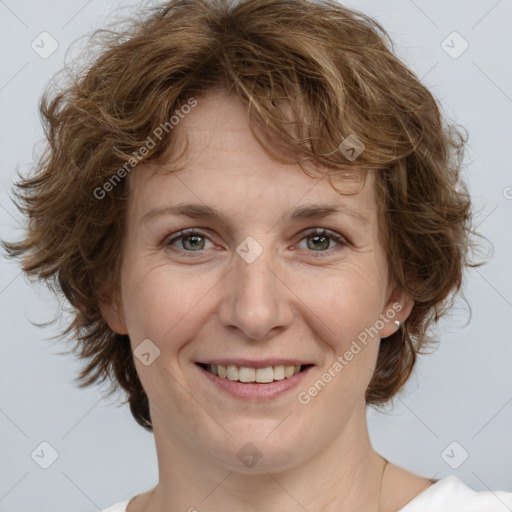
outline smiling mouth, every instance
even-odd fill
[[[314,365],[311,364],[301,365],[279,365],[262,368],[255,368],[240,366],[228,365],[228,366],[200,363],[196,363],[208,372],[221,378],[244,383],[268,384],[277,381],[288,379]]]

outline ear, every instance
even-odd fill
[[[113,332],[121,335],[128,334],[128,330],[127,330],[123,312],[122,311],[122,307],[120,301],[113,299],[102,299],[100,302],[100,310],[103,317]]]
[[[379,331],[382,338],[385,338],[395,333],[399,328],[394,321],[400,321],[402,324],[407,319],[414,305],[414,301],[408,293],[402,288],[398,286],[394,286],[392,289],[384,308],[380,316],[381,320],[384,325]]]

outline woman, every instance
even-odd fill
[[[426,329],[443,315],[460,285],[472,243],[471,200],[459,173],[464,137],[446,126],[432,95],[386,46],[384,30],[373,19],[329,1],[251,0],[238,2],[178,0],[153,9],[124,32],[107,39],[104,52],[63,93],[42,99],[50,146],[33,176],[19,182],[17,198],[30,220],[25,240],[4,244],[11,256],[22,257],[24,272],[56,284],[75,309],[73,320],[64,333],[75,333],[75,352],[88,361],[79,378],[87,386],[107,376],[127,393],[134,420],[155,435],[160,477],[155,488],[107,508],[105,512],[244,511],[396,511],[511,510],[512,493],[475,492],[454,476],[432,481],[388,462],[371,447],[366,422],[366,406],[387,403],[405,384],[422,349],[433,342]]]

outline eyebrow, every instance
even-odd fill
[[[145,213],[141,219],[141,223],[146,223],[156,217],[164,215],[184,216],[196,219],[208,219],[220,222],[226,225],[230,225],[230,221],[228,217],[218,210],[213,207],[198,203],[183,203],[181,204],[155,207]],[[370,219],[367,215],[347,205],[339,204],[313,204],[295,208],[286,214],[284,219],[290,221],[311,220],[323,218],[337,214],[345,214],[353,218],[362,224],[367,225]]]

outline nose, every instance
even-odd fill
[[[293,319],[292,297],[293,293],[287,285],[282,270],[281,275],[277,269],[270,249],[265,249],[256,260],[249,263],[237,255],[234,256],[233,269],[229,273],[225,282],[222,299],[218,312],[221,323],[228,329],[241,331],[244,337],[253,340],[259,340],[266,339],[290,325]]]

